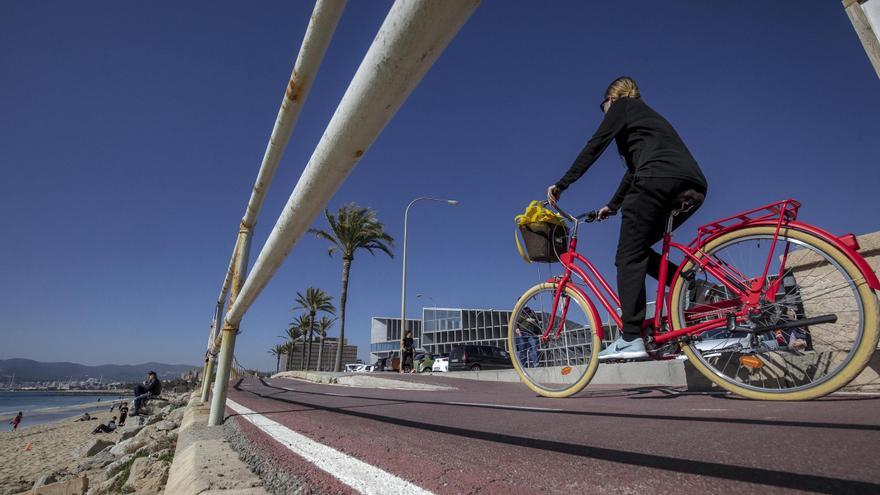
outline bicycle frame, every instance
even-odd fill
[[[762,294],[775,294],[782,282],[789,253],[789,245],[784,249],[779,270],[767,285],[771,264],[780,232],[784,227],[804,230],[818,235],[842,250],[860,269],[870,287],[876,290],[880,289],[880,282],[864,260],[857,252],[858,245],[852,233],[837,238],[820,229],[795,221],[800,204],[792,198],[738,214],[700,227],[696,238],[686,245],[672,241],[671,218],[663,238],[660,266],[659,281],[668,279],[668,261],[672,248],[682,252],[684,260],[671,279],[673,285],[682,274],[682,268],[689,260],[693,266],[710,274],[725,286],[732,296],[730,308],[718,307],[719,317],[677,329],[671,327],[671,319],[663,317],[664,306],[672,309],[671,293],[663,282],[658,282],[655,313],[652,320],[646,320],[649,339],[658,345],[698,335],[707,331],[728,326],[732,321],[736,324],[747,322],[752,309],[759,305]],[[562,276],[550,278],[548,282],[558,284],[554,297],[554,307],[558,308],[566,286],[576,290],[590,306],[589,310],[598,317],[595,305],[587,293],[572,280],[573,274],[580,278],[608,312],[614,323],[622,329],[623,323],[615,308],[621,307],[619,297],[606,280],[589,260],[577,252],[577,225],[581,221],[559,210],[562,214],[575,222],[575,228],[569,242],[568,251],[558,256],[565,270]],[[748,226],[769,226],[775,228],[762,276],[750,279],[722,261],[706,255],[702,250],[707,243],[729,232]],[[567,315],[568,301],[564,299],[560,321],[554,337],[560,334]],[[541,339],[549,339],[555,323],[555,311]],[[664,328],[664,318],[670,324],[668,331],[659,332]],[[601,324],[597,331],[600,338],[605,338]]]

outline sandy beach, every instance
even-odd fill
[[[21,428],[14,432],[0,432],[0,495],[14,494],[31,488],[35,480],[42,474],[65,468],[77,459],[74,454],[75,450],[97,435],[91,435],[91,431],[100,423],[106,423],[115,412],[111,414],[106,410],[96,414],[98,420],[83,422],[74,422],[79,414],[56,422]],[[114,441],[118,439],[119,433],[101,434],[100,436]],[[25,450],[28,444],[32,445],[31,451]],[[107,403],[99,402],[99,407]]]

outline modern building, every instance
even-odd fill
[[[400,328],[400,318],[382,317],[373,317],[371,320],[371,343],[370,347],[371,355],[371,362],[375,362],[379,359],[389,357],[396,355],[400,348],[400,341],[401,337]],[[407,319],[406,329],[411,331],[413,335],[415,349],[422,349],[421,335],[422,333],[422,321],[418,319]]]
[[[283,354],[280,359],[280,363],[281,371],[287,371],[304,370],[303,362],[308,359],[308,347],[306,344],[306,360],[303,359],[303,347],[304,343],[300,340],[296,340],[294,344],[293,352],[289,355]],[[324,347],[321,353],[321,364],[320,369],[323,371],[332,371],[334,366],[338,343],[338,338],[334,337],[326,337],[324,343]],[[352,363],[356,361],[357,357],[357,346],[353,345],[348,345],[346,340],[343,348],[342,359],[343,366],[348,363]],[[316,339],[312,342],[311,358],[306,369],[313,370],[318,370],[318,357],[320,346],[320,340]]]
[[[423,308],[421,320],[407,319],[407,328],[413,331],[415,350],[437,354],[448,353],[455,345],[490,345],[507,350],[507,336],[509,321],[512,311],[508,310],[484,309],[442,308]],[[400,318],[374,317],[371,323],[371,363],[386,357],[396,356],[400,346]],[[612,323],[604,323],[605,342],[613,341],[619,334],[617,327]],[[653,303],[648,308],[651,313]]]

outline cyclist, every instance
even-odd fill
[[[620,234],[615,261],[623,324],[621,336],[600,353],[599,360],[646,358],[647,354],[641,333],[646,313],[645,274],[658,280],[661,256],[651,248],[664,234],[668,217],[687,198],[697,204],[688,211],[676,216],[673,228],[677,227],[693,213],[705,197],[708,184],[696,161],[670,123],[643,101],[636,83],[631,77],[619,77],[609,85],[600,106],[605,115],[599,127],[563,177],[547,191],[548,200],[555,205],[564,190],[581,177],[613,140],[626,164],[626,171],[612,199],[598,211],[598,219],[603,220],[621,208],[622,214]],[[674,274],[678,267],[670,263],[669,276]]]

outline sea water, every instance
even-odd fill
[[[108,410],[114,401],[133,398],[107,394],[76,393],[43,391],[1,391],[0,398],[0,431],[9,431],[13,427],[8,423],[19,411],[23,411],[23,419],[19,428],[55,421],[85,412],[99,411],[105,408]],[[100,402],[106,402],[106,405],[83,408],[85,404]]]

